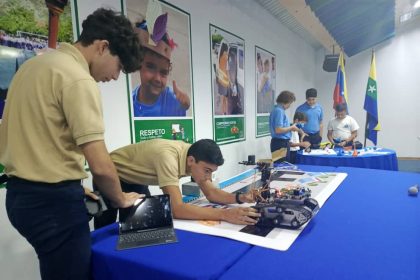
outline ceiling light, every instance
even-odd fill
[[[417,0],[413,6],[415,9],[418,8],[420,8],[420,0]]]

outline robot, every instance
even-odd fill
[[[300,199],[290,198],[282,197],[284,198],[274,198],[265,202],[258,202],[253,208],[257,209],[261,216],[256,226],[268,227],[277,227],[294,229],[298,229],[307,222],[318,212],[319,208],[318,202],[312,198],[304,197]]]
[[[271,171],[270,163],[264,162],[258,162],[256,168],[261,171],[261,185],[253,190],[255,198],[257,202],[255,206],[253,206],[261,215],[256,226],[265,227],[275,227],[293,229],[298,229],[312,218],[319,211],[319,205],[317,201],[311,197],[311,191],[309,188],[302,186],[296,186],[287,188],[283,188],[279,191],[271,189],[269,188],[270,183]]]

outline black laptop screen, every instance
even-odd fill
[[[143,198],[141,202],[133,207],[130,214],[125,221],[120,223],[120,228],[121,232],[143,230],[159,228],[168,227],[172,226],[172,218],[170,204],[170,200],[168,195],[156,195],[158,196],[147,197]]]

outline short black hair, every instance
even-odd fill
[[[340,112],[345,111],[347,112],[347,105],[343,103],[339,103],[341,104],[337,104],[335,107],[336,112]]]
[[[80,42],[84,46],[89,46],[96,40],[107,40],[109,43],[109,49],[112,55],[117,55],[121,61],[123,73],[129,73],[137,71],[143,58],[143,50],[140,44],[137,33],[135,32],[131,23],[125,16],[110,9],[99,8],[85,19],[82,24],[83,29],[77,42]]]
[[[209,139],[201,139],[192,144],[188,150],[187,156],[193,156],[197,162],[202,161],[219,166],[223,165],[224,159],[219,146],[213,140]]]
[[[281,92],[280,93],[276,99],[276,103],[279,103],[286,104],[294,102],[296,100],[295,95],[294,93],[286,90]]]
[[[293,121],[294,120],[298,119],[296,120],[300,121],[307,121],[307,117],[305,113],[300,111],[296,111],[294,115]]]
[[[317,97],[317,90],[314,88],[309,88],[311,89],[307,89],[306,92],[306,99],[313,97]]]

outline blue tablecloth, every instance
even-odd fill
[[[406,190],[412,185],[420,183],[420,174],[355,168],[337,168],[336,171],[348,173],[348,176],[317,214],[288,251],[282,252],[255,246],[224,274],[221,279],[349,279],[393,279],[420,279],[420,197],[409,197]]]
[[[409,197],[407,191],[410,186],[420,183],[420,174],[346,167],[337,168],[299,165],[301,169],[309,171],[345,172],[348,176],[311,221],[288,251],[282,252],[255,246],[229,239],[177,230],[179,243],[119,251],[115,250],[117,239],[117,228],[115,224],[93,232],[92,258],[94,279],[280,279],[420,279],[420,197]]]
[[[395,151],[388,149],[380,149],[381,154],[364,154],[354,157],[350,155],[345,155],[341,156],[335,155],[324,155],[304,154],[300,151],[297,155],[297,163],[300,164],[330,166],[338,167],[341,166],[355,167],[375,169],[391,170],[398,171],[398,164],[397,157]]]
[[[170,244],[117,251],[116,247],[118,232],[117,224],[114,224],[92,232],[92,271],[95,279],[100,280],[153,279],[216,279],[223,273],[251,248],[249,244],[224,238],[213,236],[194,233],[180,230],[176,230],[177,237],[179,242]]]

